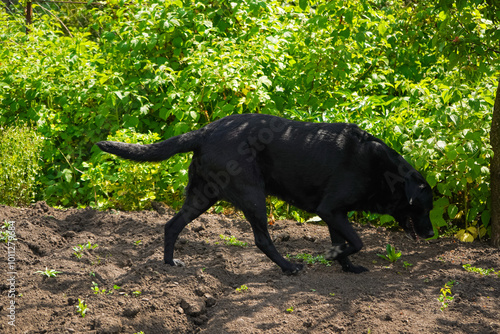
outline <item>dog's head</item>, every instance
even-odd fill
[[[408,236],[415,240],[419,238],[427,239],[435,235],[433,229],[430,219],[429,214],[433,207],[433,199],[431,187],[419,173],[415,171],[415,172],[405,178],[405,195],[401,200],[394,214],[394,216],[400,225],[404,230]]]

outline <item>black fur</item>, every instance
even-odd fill
[[[367,211],[392,215],[413,239],[433,237],[433,230],[428,214],[432,207],[432,195],[431,188],[422,176],[397,153],[380,140],[353,124],[337,123],[310,123],[293,121],[273,116],[257,114],[245,114],[225,117],[198,130],[174,137],[159,143],[148,145],[127,144],[114,142],[102,142],[96,143],[102,150],[128,159],[139,161],[158,161],[167,159],[176,153],[194,151],[193,159],[189,169],[189,183],[186,190],[186,199],[182,208],[165,226],[164,262],[176,266],[183,262],[173,259],[174,245],[179,234],[185,226],[221,199],[227,200],[243,211],[253,230],[256,245],[286,273],[292,274],[302,270],[302,265],[289,262],[279,254],[272,242],[267,229],[266,195],[274,195],[302,209],[318,214],[328,225],[332,243],[328,258],[336,260],[342,265],[343,270],[358,273],[368,269],[351,264],[348,256],[359,251],[363,245],[361,240],[347,219],[348,211]]]

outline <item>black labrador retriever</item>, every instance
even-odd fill
[[[256,245],[287,274],[295,274],[302,269],[303,265],[290,262],[283,258],[276,249],[269,235],[266,211],[266,195],[275,195],[301,209],[315,213],[325,221],[329,229],[332,245],[327,258],[339,261],[344,271],[357,273],[368,271],[365,267],[353,265],[348,256],[361,250],[363,243],[349,222],[347,216],[348,211],[366,211],[392,215],[412,239],[433,237],[433,230],[429,217],[433,204],[431,188],[422,176],[397,153],[380,140],[353,124],[339,123],[312,123],[293,121],[278,117],[260,114],[243,114],[225,117],[200,129],[153,144],[144,145],[105,141],[96,143],[101,150],[135,161],[161,161],[181,152],[194,152],[189,169],[189,181],[186,191],[186,199],[180,211],[165,225],[164,248],[164,262],[171,265],[184,265],[173,257],[174,245],[179,234],[186,225],[206,211],[221,198],[230,202],[242,211],[252,227]]]

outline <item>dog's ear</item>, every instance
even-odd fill
[[[416,201],[420,198],[420,196],[426,185],[423,183],[417,182],[419,181],[414,178],[410,177],[405,180],[405,191],[407,200],[410,205],[414,205]]]

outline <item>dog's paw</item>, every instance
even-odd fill
[[[167,261],[166,259],[165,264],[168,264],[172,266],[179,267],[185,267],[185,263],[182,261],[178,259],[172,259],[171,261]]]
[[[369,271],[367,268],[359,265],[355,265],[347,258],[343,259],[337,261],[341,264],[343,272],[351,272],[357,274]]]
[[[173,262],[174,262],[174,266],[179,267],[184,267],[186,266],[184,262],[178,259],[174,259]]]
[[[342,270],[345,272],[351,272],[357,274],[369,271],[369,269],[365,267],[359,265],[355,265],[351,264],[350,266],[346,267],[342,267]]]
[[[289,275],[296,275],[305,268],[303,264],[297,264],[293,263],[290,268],[282,268],[284,274]]]

